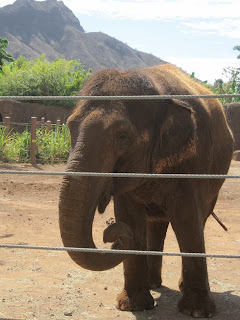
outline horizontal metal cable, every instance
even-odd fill
[[[10,125],[23,126],[31,126],[31,123],[22,123],[12,122],[7,123]],[[2,124],[5,126],[6,126],[6,123]]]
[[[129,177],[134,178],[162,178],[173,179],[178,178],[211,179],[223,179],[230,178],[235,179],[240,178],[240,175],[234,175],[212,174],[153,174],[131,173],[110,173],[88,172],[64,172],[30,171],[7,170],[0,170],[0,174],[10,174],[33,175],[50,175],[63,176],[61,175],[70,176],[79,176],[102,177],[110,177],[108,178],[116,177],[125,178]]]
[[[222,258],[235,258],[239,259],[240,255],[228,254],[216,254],[194,253],[169,252],[151,251],[129,250],[102,249],[88,248],[61,247],[49,246],[31,246],[27,245],[7,244],[0,244],[0,248],[13,249],[27,249],[40,250],[55,251],[84,252],[93,253],[106,254],[110,254],[115,253],[113,254],[140,255],[165,256],[171,256],[194,257],[201,257]]]
[[[15,100],[106,100],[152,100],[175,99],[188,99],[201,98],[205,99],[210,98],[239,98],[240,94],[214,94],[210,95],[145,95],[139,96],[141,95],[135,96],[0,96],[0,100],[8,99]]]

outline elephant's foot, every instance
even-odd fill
[[[155,282],[149,283],[149,289],[151,290],[156,289],[161,287],[162,281],[158,281],[160,282]]]
[[[148,263],[148,277],[149,289],[155,289],[161,287],[162,282],[161,271],[162,267],[162,263],[161,262],[157,263],[151,263],[151,261],[149,258]]]
[[[178,282],[179,289],[182,293],[183,291],[183,277],[181,276]]]
[[[192,295],[186,296],[184,297],[180,300],[178,305],[179,311],[186,315],[191,316],[195,318],[209,318],[213,317],[216,313],[216,309],[214,301],[209,297],[200,297],[197,295],[193,293]]]
[[[124,311],[137,311],[146,310],[154,308],[154,302],[153,298],[150,293],[149,290],[145,289],[141,289],[141,290],[128,293],[127,290],[123,290],[119,295],[117,298],[117,303],[116,307],[121,310]]]
[[[155,289],[161,287],[162,283],[162,280],[160,276],[158,274],[157,276],[153,277],[155,276],[150,276],[149,279],[149,289]]]

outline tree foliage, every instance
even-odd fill
[[[233,49],[239,51],[240,51],[240,45],[238,45],[233,48]],[[237,57],[237,59],[240,59],[240,53]]]
[[[52,62],[47,61],[43,53],[39,58],[29,61],[27,61],[24,57],[20,57],[16,60],[8,64],[3,66],[3,73],[0,77],[0,95],[7,96],[54,96],[77,95],[91,71],[87,72],[84,69],[79,60],[67,60],[63,58],[58,58]],[[63,100],[65,101],[41,101],[46,104],[59,105],[71,107],[74,105],[74,101],[69,101]]]
[[[11,54],[7,53],[5,50],[8,46],[8,39],[6,38],[1,38],[0,36],[0,71],[2,72],[3,65],[5,64],[5,61],[10,62],[14,61],[14,60]]]
[[[223,69],[223,74],[227,80],[225,83],[222,79],[219,79],[215,80],[214,85],[212,85],[208,83],[204,83],[205,85],[211,89],[214,93],[219,94],[240,94],[240,68],[226,67],[228,68]],[[237,102],[240,101],[240,98],[223,98],[219,100],[221,100],[222,104],[233,102]],[[238,45],[232,49],[240,51],[240,46]],[[238,55],[238,60],[240,57],[240,55]]]

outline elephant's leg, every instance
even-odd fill
[[[148,221],[147,226],[147,250],[152,251],[163,251],[164,243],[165,238],[168,226],[169,223],[164,221]],[[161,274],[162,266],[162,256],[148,256],[147,258],[149,274],[149,288],[152,289],[160,287],[162,283],[162,278]]]
[[[184,288],[183,281],[183,269],[184,271],[183,262],[183,258],[182,261],[182,268],[181,275],[178,282],[178,286],[180,291],[183,292]],[[204,225],[205,227],[205,222]]]
[[[210,298],[210,293],[207,270],[206,258],[184,257],[182,259],[182,273],[183,281],[182,285],[183,295],[178,305],[180,311],[187,315],[191,315],[194,317],[213,317],[216,311],[214,301]],[[175,208],[176,212],[172,220],[172,225],[178,241],[181,252],[200,253],[205,253],[204,237],[203,233],[204,227],[204,219],[198,202],[194,200],[194,194],[191,198],[190,194],[188,199],[180,201],[179,205]]]
[[[211,208],[208,213],[208,215],[204,218],[202,219],[204,219],[203,224],[204,222],[204,229],[205,227],[205,226],[207,219],[212,213],[212,211],[213,211],[217,201],[218,195],[217,195],[212,202]],[[181,275],[178,282],[179,289],[182,293],[183,291],[183,267],[182,265],[182,270]]]
[[[154,308],[154,301],[149,291],[147,257],[140,255],[130,255],[123,261],[124,271],[124,277],[125,281],[123,290],[119,295],[117,299],[117,308],[121,310],[130,311],[134,311],[150,309]],[[127,198],[127,196],[118,196],[114,198],[114,208],[116,220],[127,223],[130,227],[134,236],[134,245],[133,249],[140,250],[146,250],[146,227],[145,222],[144,207],[133,202],[133,200]]]

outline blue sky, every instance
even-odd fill
[[[79,19],[82,26],[86,32],[94,32],[101,31],[122,41],[133,48],[152,54],[164,60],[175,64],[190,73],[194,71],[197,78],[213,83],[215,79],[222,78],[226,80],[223,74],[223,69],[229,66],[236,67],[240,67],[240,59],[237,59],[238,52],[232,48],[236,45],[240,45],[240,5],[239,0],[153,0],[146,1],[136,0],[63,0],[66,6],[70,8]],[[13,3],[13,0],[0,0],[0,6],[2,6]]]

